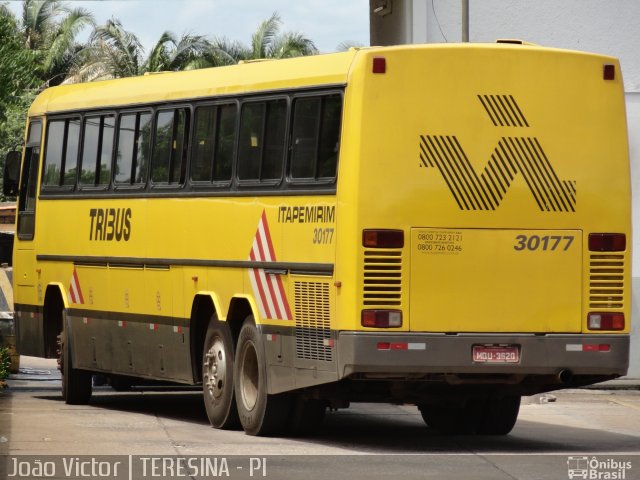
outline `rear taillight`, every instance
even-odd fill
[[[602,252],[623,251],[626,249],[626,235],[622,233],[590,233],[588,242],[590,251]]]
[[[362,238],[363,246],[369,248],[402,248],[404,245],[404,231],[400,230],[382,229],[364,229]]]
[[[397,328],[402,326],[402,312],[398,310],[373,310],[369,309],[367,310],[363,310],[361,316],[361,324],[363,327],[376,328]]]
[[[588,314],[588,328],[591,330],[606,330],[610,331],[623,330],[625,329],[625,320],[624,313],[620,312],[592,312]]]

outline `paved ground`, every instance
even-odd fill
[[[568,457],[609,462],[604,466],[612,466],[611,459],[632,463],[633,468],[625,470],[624,480],[640,477],[640,390],[635,390],[637,383],[617,384],[618,390],[570,390],[525,399],[516,428],[507,437],[484,437],[442,436],[426,427],[415,407],[369,404],[358,404],[348,409],[328,414],[324,429],[316,436],[305,438],[255,438],[238,431],[220,431],[209,428],[199,392],[138,391],[129,393],[116,393],[108,387],[97,388],[89,406],[68,406],[61,399],[55,361],[28,359],[22,362],[22,373],[10,380],[10,389],[0,396],[0,455],[149,455],[160,456],[191,455],[239,456],[240,461],[247,461],[247,456],[269,456],[272,478],[326,478],[330,476],[367,479],[401,474],[403,478],[510,479],[567,478]]]

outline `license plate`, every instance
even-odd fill
[[[518,345],[509,345],[505,346],[501,345],[474,345],[472,351],[473,361],[480,363],[518,363],[520,360],[520,350]]]

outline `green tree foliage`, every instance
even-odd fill
[[[136,35],[124,29],[120,21],[116,19],[110,19],[106,24],[95,28],[88,45],[80,54],[80,61],[72,71],[69,82],[90,81],[135,76],[150,72],[175,71],[211,66],[204,58],[205,53],[209,51],[211,47],[210,43],[202,36],[186,34],[179,38],[171,32],[164,32],[151,50],[150,54],[146,58],[144,49]]]
[[[20,30],[14,17],[7,9],[0,6],[0,147],[0,176],[4,165],[4,158],[7,152],[16,148],[21,144],[23,135],[27,108],[35,96],[30,90],[39,82],[35,72],[37,67],[36,55],[24,46],[20,39]]]
[[[6,347],[0,347],[0,390],[6,387],[5,379],[9,377],[10,371],[11,359],[9,351]]]
[[[214,40],[211,45],[211,54],[222,64],[236,63],[242,60],[271,59],[287,58],[301,56],[314,55],[319,52],[313,41],[305,37],[302,33],[292,32],[281,32],[282,20],[278,13],[274,12],[271,17],[261,22],[252,36],[250,45],[246,46],[238,42],[231,42],[224,38]]]
[[[58,0],[24,0],[21,24],[22,36],[25,46],[37,55],[39,67],[38,71],[43,87],[58,85],[63,82],[67,76],[73,64],[77,62],[79,53],[85,47],[76,41],[76,37],[83,29],[94,25],[93,15],[88,11],[82,8],[70,9],[67,4]]]
[[[29,88],[35,84],[36,80],[34,73],[36,64],[34,55],[29,50],[24,48],[19,39],[19,30],[14,18],[6,9],[0,9],[0,66],[0,102],[1,113],[4,117],[6,105],[13,103],[25,88]]]

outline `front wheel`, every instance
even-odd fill
[[[92,376],[90,372],[74,369],[72,362],[72,353],[70,337],[67,329],[65,325],[65,328],[60,336],[60,368],[62,376],[62,396],[67,404],[76,405],[83,405],[88,403],[92,394]]]
[[[231,333],[227,323],[218,321],[214,316],[210,320],[205,339],[202,363],[202,373],[203,395],[206,412],[212,426],[221,429],[229,429],[236,428],[239,422],[234,394],[233,382],[234,360],[234,347]]]
[[[248,316],[245,321],[240,332],[237,351],[237,360],[234,375],[234,382],[236,401],[239,417],[244,430],[247,434],[264,436],[282,433],[286,430],[291,400],[291,396],[287,394],[268,395],[267,391],[266,362],[264,350],[261,338],[252,316]]]

